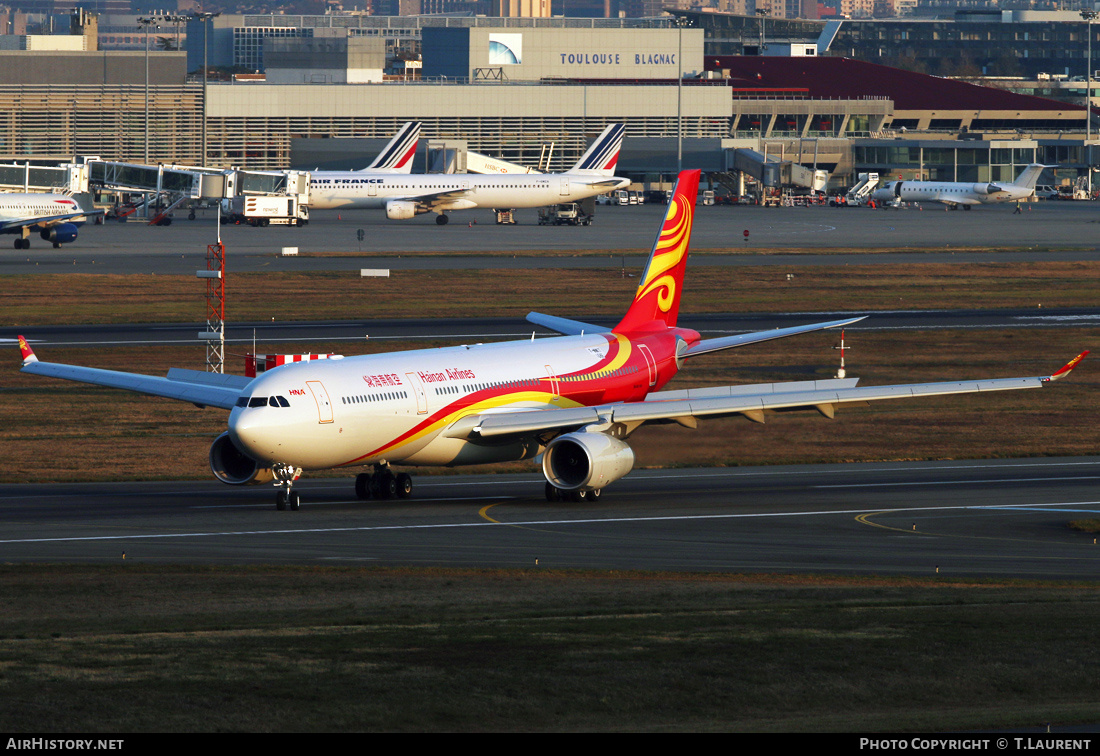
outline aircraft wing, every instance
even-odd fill
[[[100,215],[105,211],[100,210],[84,211],[54,215],[50,216],[36,216],[21,218],[0,220],[0,233],[13,229],[21,228],[25,226],[50,226],[80,217]]]
[[[189,402],[199,405],[233,409],[245,385],[252,380],[247,378],[179,369],[172,369],[167,377],[162,377],[39,361],[21,335],[19,341],[23,357],[22,372],[114,388]]]
[[[471,189],[455,189],[416,195],[406,196],[394,199],[416,203],[420,206],[430,210],[441,209],[468,209],[476,206],[476,202],[467,197],[473,193]]]
[[[676,422],[693,428],[698,418],[730,416],[740,414],[757,422],[764,422],[764,411],[816,410],[830,419],[838,407],[892,399],[906,399],[969,393],[1039,388],[1068,374],[1089,352],[1084,352],[1052,375],[1045,376],[864,387],[857,387],[854,379],[734,386],[655,393],[644,401],[562,409],[520,411],[467,416],[455,423],[444,435],[473,441],[501,436],[567,432],[588,426],[621,423],[634,426],[653,421]]]

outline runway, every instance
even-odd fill
[[[250,321],[226,324],[226,343],[250,345],[301,343],[304,349],[314,343],[347,341],[359,345],[366,338],[402,344],[441,339],[502,340],[552,335],[547,329],[537,327],[520,318],[386,318],[363,321],[300,321],[277,323]],[[1030,308],[993,310],[875,311],[865,320],[845,329],[852,332],[946,329],[1015,329],[1089,327],[1100,325],[1100,308],[1051,308],[1040,311]],[[202,344],[195,334],[204,329],[201,323],[126,323],[122,324],[28,325],[0,327],[0,344],[14,344],[21,333],[36,347],[103,347]],[[708,337],[786,327],[804,323],[862,314],[854,312],[804,312],[800,313],[752,314],[739,313],[683,314],[680,323]],[[614,319],[599,316],[579,319],[609,328],[615,325]]]
[[[275,511],[271,487],[232,488],[213,482],[191,482],[0,486],[0,560],[12,562],[247,564],[269,563],[806,573],[1088,580],[1100,578],[1100,549],[1093,536],[1068,529],[1069,520],[1096,518],[1100,512],[1100,457],[1054,459],[793,466],[725,469],[637,470],[607,489],[599,503],[547,503],[540,475],[418,476],[412,501],[357,502],[349,479],[305,479],[297,484],[304,504],[299,512]]]
[[[944,262],[1092,261],[1097,254],[1096,224],[1100,218],[1100,204],[1091,202],[1030,202],[1028,211],[1014,217],[1011,205],[981,206],[970,212],[910,208],[897,210],[698,206],[692,236],[693,266],[734,265],[800,265]],[[440,227],[427,217],[391,222],[379,211],[317,211],[307,227],[220,226],[220,236],[226,247],[228,272],[340,270],[358,273],[361,268],[412,269],[444,269],[642,267],[664,213],[663,206],[597,207],[596,222],[589,227],[537,226],[535,210],[519,211],[517,225],[496,226],[489,210],[454,213],[450,224]],[[0,244],[0,274],[79,273],[189,275],[204,267],[207,245],[217,242],[219,231],[213,213],[192,221],[180,218],[168,227],[152,227],[140,221],[83,226],[77,241],[57,250],[35,237],[30,250],[15,250]],[[282,256],[284,246],[298,249],[298,256]],[[819,250],[792,258],[791,251]],[[703,254],[707,250],[724,250],[724,254]],[[964,251],[983,247],[991,251]]]

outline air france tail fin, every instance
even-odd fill
[[[667,209],[665,219],[654,244],[650,258],[632,303],[622,321],[613,330],[617,332],[628,332],[676,326],[690,242],[691,231],[700,175],[699,169],[681,172]]]
[[[1023,169],[1017,179],[1013,182],[1015,186],[1033,189],[1043,171],[1047,166],[1040,164],[1030,164]]]
[[[580,159],[567,173],[576,173],[599,174],[609,176],[613,175],[619,156],[625,129],[624,124],[610,124],[592,144]]]
[[[407,122],[402,127],[376,158],[364,171],[403,173],[407,174],[411,172],[414,157],[418,143],[421,126],[420,122]]]

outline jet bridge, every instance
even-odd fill
[[[823,191],[828,180],[828,175],[826,171],[807,168],[798,163],[768,155],[746,148],[738,148],[733,151],[731,168],[742,175],[739,184],[743,188],[745,175],[751,176],[761,186],[760,199],[762,204],[780,204],[783,193],[792,190],[808,190],[812,192]]]
[[[219,176],[224,187],[223,197],[232,208],[235,199],[261,196],[292,197],[296,206],[307,206],[309,202],[310,173],[300,171],[247,171],[161,164],[157,166],[105,161],[90,161],[88,183],[98,190],[144,195],[145,199],[130,210],[143,205],[156,205],[161,209],[151,222],[156,223],[166,222],[168,213],[185,203],[190,206],[189,218],[194,218],[194,208],[202,206],[202,189],[204,177]]]

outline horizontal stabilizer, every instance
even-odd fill
[[[685,348],[678,354],[680,358],[693,357],[718,351],[821,330],[844,327],[863,320],[866,316],[856,318],[797,326],[703,340]]]
[[[526,317],[527,321],[564,335],[577,335],[610,332],[611,328],[539,313],[531,312]]]

